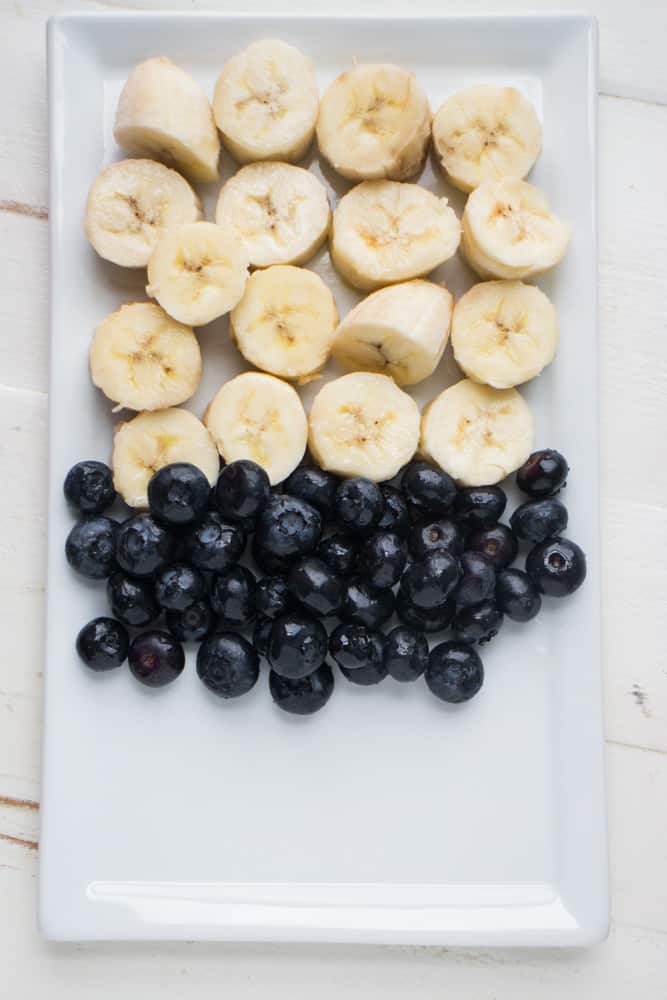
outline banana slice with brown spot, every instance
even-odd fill
[[[505,177],[524,178],[532,168],[541,151],[542,141],[542,128],[533,105],[516,88],[488,85],[478,85],[463,90],[446,99],[434,116],[432,129],[434,145],[444,172],[450,181],[461,190],[469,193],[486,180],[495,180]]]
[[[175,321],[154,303],[139,302],[124,305],[105,319],[96,330],[90,350],[90,369],[93,383],[120,408],[152,411],[174,406],[187,400],[196,392],[201,378],[202,362],[199,343],[192,329]]]

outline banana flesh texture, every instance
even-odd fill
[[[326,189],[311,172],[291,164],[276,162],[262,162],[242,167],[221,189],[216,208],[216,223],[234,231],[245,245],[251,266],[257,268],[278,264],[300,264],[311,258],[327,238],[331,215]]]
[[[114,136],[119,146],[132,155],[153,158],[177,169],[194,182],[209,182],[217,180],[220,143],[209,101],[203,91],[192,77],[166,57],[154,57],[136,66],[127,80],[119,100],[114,129]]]
[[[311,453],[321,467],[344,477],[362,476],[378,482],[393,478],[414,455],[419,439],[419,411],[414,399],[399,388],[391,377],[375,373],[355,372],[331,381],[320,389],[311,406],[309,421],[309,445]]]
[[[540,154],[542,146],[542,128],[533,105],[515,88],[486,85],[478,85],[463,90],[446,99],[434,116],[432,130],[434,146],[444,173],[455,186],[465,192],[470,192],[487,180],[497,180],[504,177],[523,178],[528,174]]]
[[[482,277],[521,279],[541,274],[558,264],[565,254],[571,235],[571,227],[552,212],[545,194],[537,188],[522,180],[507,178],[497,181],[486,181],[473,191],[467,201],[462,220],[462,249],[471,267]]]
[[[216,483],[219,471],[219,455],[210,435],[202,423],[189,411],[177,408],[170,408],[158,411],[140,413],[129,421],[120,425],[115,434],[112,462],[112,467],[115,487],[129,506],[136,508],[148,508],[147,486],[153,474],[166,465],[178,462],[189,462],[202,470],[212,486]]]
[[[149,260],[147,294],[156,299],[165,311],[179,322],[196,326],[204,325],[229,312],[241,300],[248,276],[248,256],[242,242],[235,234],[212,223],[198,222],[169,230],[160,238]]]
[[[342,198],[334,213],[330,250],[334,265],[350,284],[363,290],[373,290],[382,286],[422,276],[452,257],[458,248],[461,232],[459,221],[445,198],[440,198],[419,185],[383,180],[361,182]]]
[[[145,159],[127,159],[108,165],[96,178],[90,188],[87,201],[84,226],[89,241],[100,257],[121,266],[135,268],[145,267],[159,237],[170,227],[198,221],[203,215],[200,199],[185,179],[175,171],[156,161]]]
[[[373,292],[352,309],[338,326],[333,347],[333,357],[348,371],[362,370],[390,375],[398,385],[413,385],[430,376],[439,364],[448,340],[452,318],[453,296],[446,288],[422,279],[414,279]]]
[[[245,372],[224,384],[213,399],[205,416],[205,423],[220,453],[227,463],[241,459],[252,460],[264,468],[272,485],[278,484],[288,477],[301,461],[306,449],[308,429],[307,420],[299,395],[289,384],[273,376],[257,372]]]
[[[557,348],[559,332],[556,310],[548,298],[538,287],[517,281],[491,281],[474,285],[455,305],[452,324],[452,345],[456,361],[469,378],[499,389],[511,388],[535,377],[553,360]]]
[[[96,330],[90,350],[90,366],[92,381],[117,407],[135,410],[159,410],[180,404],[194,395],[200,382],[202,367],[201,353],[198,341],[192,329],[175,321],[156,304],[140,302],[124,305],[105,319]]]
[[[287,265],[277,265],[253,273],[248,282],[242,299],[232,312],[230,319],[230,332],[240,352],[250,363],[267,372],[286,379],[303,381],[315,376],[325,365],[330,353],[338,318],[335,301],[331,292],[319,276],[310,270]]]
[[[462,485],[470,486],[491,485],[501,481],[524,463],[533,449],[534,431],[534,418],[526,402],[516,389],[499,390],[464,379],[445,390],[424,409],[421,422],[420,450],[424,457],[441,467]]]
[[[229,60],[224,66],[216,83],[213,104],[215,119],[225,146],[236,160],[242,164],[265,160],[299,161],[304,155],[313,138],[319,105],[319,94],[312,62],[297,49],[279,40],[268,39],[255,42]]]
[[[392,64],[361,64],[337,77],[322,96],[317,124],[317,138],[321,153],[339,174],[353,180],[379,179],[406,180],[420,171],[423,166],[430,136],[431,112],[427,98],[412,73]]]

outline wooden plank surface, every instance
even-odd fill
[[[132,997],[371,997],[434,999],[455,993],[464,1000],[570,997],[664,1000],[667,979],[667,660],[663,654],[662,619],[667,580],[667,471],[663,438],[667,427],[667,229],[663,204],[667,121],[667,67],[662,46],[667,23],[664,3],[627,4],[624,0],[596,0],[586,6],[599,17],[601,84],[600,125],[600,369],[602,424],[602,525],[604,545],[604,648],[614,925],[609,942],[590,952],[468,951],[404,948],[309,948],[190,946],[47,946],[37,936],[34,913],[38,825],[47,412],[47,179],[44,44],[45,17],[65,9],[179,9],[179,2],[58,3],[53,0],[0,2],[0,27],[7,43],[0,65],[0,84],[7,97],[0,114],[0,237],[4,250],[0,302],[3,353],[0,380],[0,610],[5,645],[0,667],[0,961],[4,970],[2,995],[18,998],[115,997],[122,989]],[[449,12],[549,9],[550,2],[507,3],[470,0],[446,5]],[[365,11],[403,9],[395,0],[366,0]],[[265,2],[245,4],[246,9],[283,10],[284,4]],[[224,3],[189,3],[188,9],[222,9]],[[423,3],[420,10],[440,10],[441,4]],[[580,5],[560,1],[560,9],[575,9]]]

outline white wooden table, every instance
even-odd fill
[[[608,942],[591,951],[472,951],[441,949],[191,945],[147,946],[99,945],[50,946],[41,941],[36,930],[35,905],[39,820],[39,765],[43,642],[48,335],[47,312],[47,170],[44,35],[46,17],[70,9],[149,8],[225,9],[225,0],[69,2],[54,0],[0,0],[0,93],[0,334],[0,619],[5,653],[0,661],[0,977],[2,997],[57,1000],[126,995],[131,998],[228,996],[233,998],[372,997],[430,1000],[451,995],[468,1000],[579,998],[662,1000],[667,996],[667,656],[663,648],[667,570],[667,219],[665,189],[667,174],[667,10],[664,0],[588,0],[600,23],[600,327],[602,422],[602,519],[604,550],[604,665],[613,906],[613,926]],[[421,10],[460,12],[549,9],[549,0],[453,0],[449,3],[420,1]],[[312,10],[316,3],[245,0],[244,9]],[[404,8],[397,0],[364,0],[365,12]],[[357,9],[355,0],[338,0],[336,10]],[[561,0],[552,6],[577,9],[579,3]]]

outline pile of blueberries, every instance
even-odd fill
[[[149,510],[118,522],[103,514],[116,500],[111,471],[103,463],[88,461],[77,463],[65,477],[64,496],[81,514],[65,542],[69,565],[87,577],[107,580],[107,595],[113,617],[98,617],[83,627],[77,638],[77,651],[86,666],[99,671],[117,667],[127,660],[136,679],[154,688],[172,682],[185,668],[183,642],[199,642],[196,665],[198,677],[214,694],[230,699],[248,692],[258,680],[261,657],[269,661],[269,688],[275,704],[289,712],[307,715],[325,706],[335,685],[329,656],[349,682],[373,686],[388,675],[403,683],[424,676],[430,691],[448,703],[465,702],[479,691],[485,675],[476,647],[496,637],[506,617],[524,623],[538,615],[543,595],[561,597],[576,591],[586,576],[586,560],[580,547],[563,536],[568,520],[567,509],[554,495],[564,486],[569,465],[558,451],[544,450],[533,453],[517,474],[517,485],[530,498],[513,512],[508,526],[499,522],[508,501],[500,486],[458,488],[450,475],[421,460],[408,464],[398,482],[378,484],[362,478],[341,479],[316,467],[302,466],[274,491],[263,468],[245,459],[224,466],[213,489],[196,466],[179,462],[156,471],[148,486]],[[453,637],[430,650],[426,634],[449,628]],[[523,570],[512,567],[522,542],[530,544]],[[385,635],[381,629],[395,613],[400,623]],[[250,537],[250,560],[258,573],[241,563]],[[339,622],[329,635],[324,620],[335,618]]]

